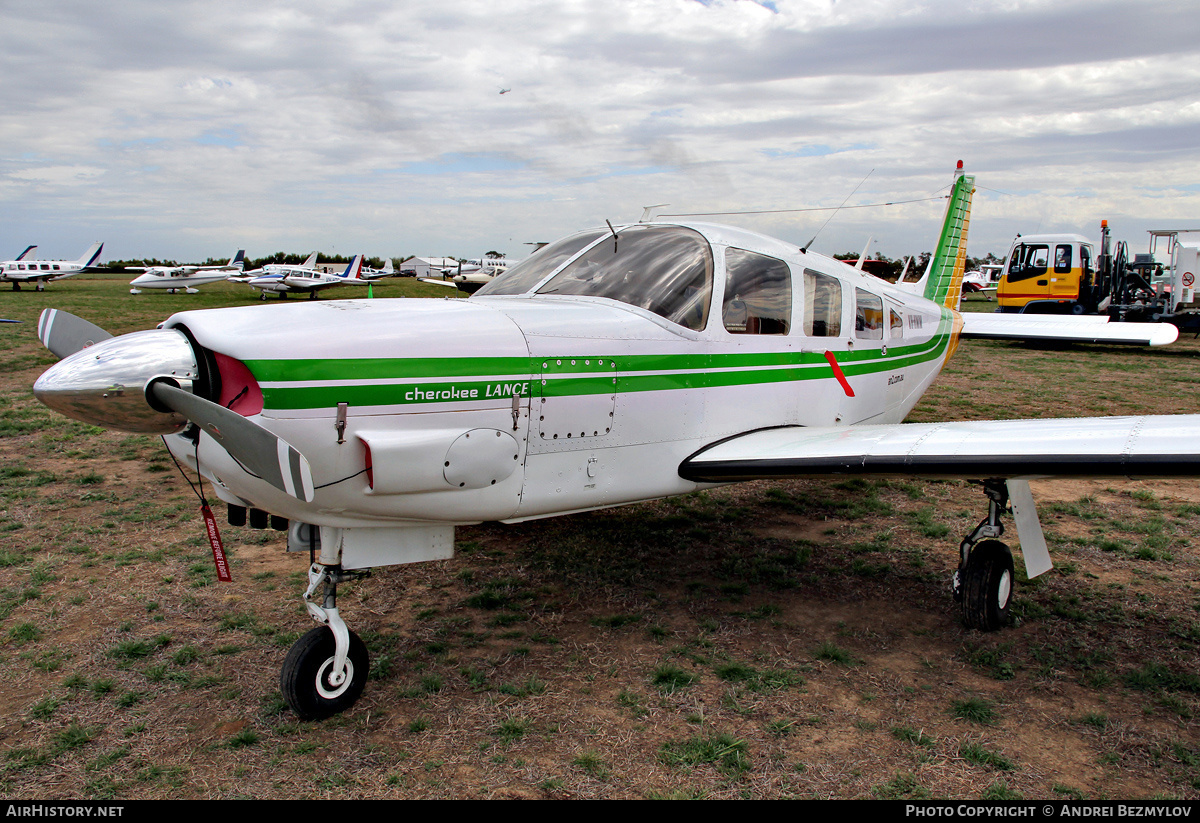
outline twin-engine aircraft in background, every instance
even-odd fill
[[[310,299],[316,297],[318,292],[325,289],[345,285],[367,285],[371,280],[360,277],[364,255],[356,255],[341,274],[326,273],[315,268],[318,252],[314,252],[302,265],[280,264],[268,264],[259,269],[245,272],[240,279],[261,292],[261,299],[266,299],[268,293],[277,293],[282,300],[292,293],[307,293]]]
[[[130,282],[130,294],[140,294],[142,289],[167,290],[171,294],[181,291],[190,294],[197,293],[197,286],[227,280],[232,274],[242,272],[245,260],[245,251],[239,249],[227,264],[211,266],[196,266],[190,265],[176,266],[126,267],[126,271],[140,271],[145,272]]]
[[[355,703],[366,682],[368,651],[337,611],[337,587],[371,567],[452,557],[455,525],[494,521],[516,522],[661,498],[742,480],[857,474],[966,478],[980,481],[988,515],[961,543],[953,587],[969,626],[995,630],[1008,616],[1014,577],[1013,555],[999,539],[1010,503],[1030,577],[1051,568],[1026,478],[1037,476],[1155,476],[1200,474],[1199,415],[903,424],[904,419],[959,345],[964,318],[957,312],[974,181],[959,166],[932,262],[919,282],[897,287],[823,255],[749,231],[711,224],[655,222],[583,231],[544,247],[466,300],[355,300],[182,312],[153,329],[113,338],[81,318],[47,309],[39,325],[39,338],[63,360],[39,377],[33,391],[44,404],[80,420],[121,431],[160,433],[175,457],[208,479],[234,522],[288,521],[288,549],[313,553],[304,602],[319,625],[301,638],[284,660],[280,688],[302,718],[327,717]]]
[[[29,246],[14,260],[0,262],[0,281],[12,282],[14,291],[19,291],[23,283],[34,283],[37,291],[44,291],[46,281],[64,278],[94,269],[103,249],[103,243],[95,243],[77,260],[72,261],[60,260],[40,260],[30,259],[30,254],[36,250],[37,246]]]

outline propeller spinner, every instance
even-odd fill
[[[298,450],[265,428],[236,413],[195,393],[200,374],[198,357],[187,337],[177,329],[156,329],[112,337],[86,321],[62,311],[46,310],[39,322],[40,337],[48,349],[64,359],[40,376],[33,387],[38,401],[65,415],[104,428],[137,433],[166,434],[182,431],[190,421],[205,431],[250,473],[295,498],[311,503],[314,492],[309,462]]]

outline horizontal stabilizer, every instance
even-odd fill
[[[1038,315],[968,312],[961,314],[964,322],[961,337],[971,339],[989,339],[1124,344],[1158,346],[1171,344],[1178,338],[1178,327],[1167,323],[1110,322],[1109,316]]]
[[[851,474],[975,479],[1061,476],[1146,478],[1199,475],[1200,471],[1200,414],[1041,420],[961,421],[930,424],[869,425],[848,427],[789,427],[760,430],[729,438],[701,450],[680,464],[680,477],[699,482],[726,482],[770,478],[777,479]]]

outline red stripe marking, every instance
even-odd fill
[[[824,351],[824,357],[831,366],[835,377],[841,385],[848,397],[855,397],[854,392],[847,380],[836,360],[835,355],[830,351]]]

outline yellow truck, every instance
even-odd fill
[[[1075,314],[1095,313],[1102,295],[1098,295],[1093,243],[1085,237],[1077,234],[1038,234],[1025,236],[1018,235],[1009,251],[997,289],[997,300],[1000,312]]]
[[[997,290],[998,313],[1105,315],[1116,321],[1171,322],[1182,330],[1200,332],[1200,293],[1195,281],[1200,269],[1200,229],[1151,230],[1149,253],[1131,255],[1125,242],[1112,244],[1107,220],[1101,222],[1101,238],[1097,252],[1089,239],[1079,234],[1041,234],[1016,237],[1004,262]],[[1154,258],[1161,240],[1169,259],[1165,266]]]

